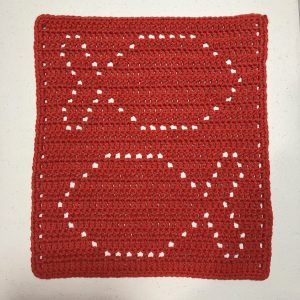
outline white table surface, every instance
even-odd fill
[[[239,0],[181,0],[126,0],[85,0],[40,0],[8,1],[0,0],[0,179],[0,300],[9,299],[176,299],[300,299],[300,171],[300,138],[299,23],[298,4],[297,0]],[[33,51],[33,25],[36,17],[41,13],[95,16],[215,16],[244,14],[253,12],[267,14],[269,18],[269,49],[267,65],[268,79],[268,101],[270,140],[271,186],[274,217],[273,252],[270,279],[261,282],[249,281],[225,281],[179,278],[165,278],[77,279],[41,280],[34,277],[30,268],[30,224],[31,202],[31,173],[33,150],[35,115],[35,85]]]

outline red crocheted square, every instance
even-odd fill
[[[38,18],[35,25],[35,58],[37,93],[37,111],[35,152],[33,170],[32,252],[32,268],[35,275],[42,278],[66,277],[179,276],[226,279],[265,279],[269,274],[271,250],[272,214],[270,202],[266,94],[267,17],[253,14],[233,17],[203,18],[113,18],[52,16],[44,15]]]

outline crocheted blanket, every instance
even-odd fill
[[[35,151],[33,168],[32,247],[32,268],[35,275],[41,278],[71,277],[176,276],[229,279],[265,279],[269,273],[271,252],[272,212],[270,203],[266,93],[267,16],[252,14],[232,17],[204,18],[124,18],[76,17],[41,15],[35,23],[35,59],[37,94],[37,110]]]

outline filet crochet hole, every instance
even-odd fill
[[[35,275],[42,278],[78,277],[179,276],[226,279],[250,279],[261,280],[267,278],[270,268],[272,221],[269,185],[268,138],[266,105],[267,16],[252,14],[234,17],[204,18],[93,18],[42,15],[37,19],[35,27],[35,60],[37,83],[37,111],[35,153],[33,169],[32,244],[32,268]]]

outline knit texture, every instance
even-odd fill
[[[35,59],[37,94],[37,112],[35,150],[33,168],[32,247],[32,268],[35,275],[41,278],[74,277],[177,276],[228,279],[265,279],[269,275],[271,253],[272,211],[270,202],[266,92],[267,16],[252,14],[232,17],[200,18],[124,18],[76,17],[41,15],[35,22]]]

